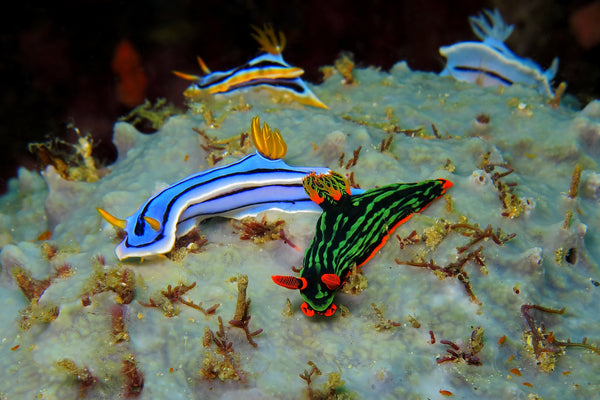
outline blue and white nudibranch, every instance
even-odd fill
[[[192,99],[204,93],[213,94],[226,94],[251,89],[267,89],[273,92],[287,95],[301,103],[322,108],[328,108],[308,87],[300,77],[305,72],[301,68],[295,67],[285,62],[281,54],[285,46],[285,37],[280,31],[278,38],[271,26],[266,25],[263,30],[253,27],[256,33],[252,35],[258,42],[265,53],[236,68],[226,71],[211,72],[202,59],[198,57],[199,64],[205,76],[200,76],[174,71],[175,75],[190,81],[195,82],[185,90],[184,95]]]
[[[519,57],[512,52],[504,43],[513,31],[513,25],[506,25],[497,9],[492,12],[484,9],[485,16],[481,14],[468,18],[473,31],[482,41],[478,42],[461,42],[448,46],[440,47],[440,54],[448,59],[445,69],[439,75],[444,76],[450,75],[459,80],[475,83],[482,86],[489,86],[510,85],[514,83],[519,83],[536,88],[541,93],[554,98],[551,84],[558,68],[558,58],[554,58],[550,67],[544,72],[536,63],[531,60]]]
[[[126,237],[114,250],[120,260],[132,257],[144,257],[168,252],[173,248],[176,238],[188,232],[201,220],[216,216],[239,218],[255,215],[266,210],[279,210],[287,212],[320,212],[321,210],[307,195],[303,186],[303,180],[309,173],[326,174],[330,172],[329,168],[306,167],[295,167],[287,165],[281,158],[286,154],[287,147],[278,130],[271,130],[266,123],[260,128],[259,117],[254,117],[251,126],[251,135],[257,151],[236,162],[197,173],[175,183],[150,198],[132,215],[124,220],[118,219],[102,209],[97,210],[110,223],[124,230]],[[353,189],[353,193],[361,193],[365,191]]]

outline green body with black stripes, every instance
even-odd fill
[[[362,266],[382,247],[393,230],[416,213],[420,212],[433,201],[443,195],[448,188],[452,186],[452,182],[442,179],[419,182],[392,184],[368,191],[362,194],[351,196],[346,192],[336,193],[340,200],[336,200],[325,190],[305,181],[305,189],[313,199],[316,192],[324,199],[319,203],[324,210],[316,225],[316,233],[309,247],[306,251],[300,277],[305,279],[306,285],[300,291],[308,306],[318,314],[331,315],[335,312],[334,295],[337,288],[328,288],[321,277],[327,274],[336,274],[340,279],[340,286],[345,282],[353,266]]]

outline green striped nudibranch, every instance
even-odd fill
[[[392,232],[414,214],[422,211],[432,202],[444,194],[454,184],[442,178],[414,183],[397,183],[351,195],[348,184],[342,176],[334,172],[328,174],[310,174],[303,181],[306,192],[314,202],[320,205],[323,211],[316,225],[316,233],[309,247],[306,251],[300,277],[286,276],[272,276],[273,281],[278,285],[291,289],[298,289],[305,302],[300,307],[307,316],[319,315],[332,316],[338,307],[333,303],[335,291],[344,284],[354,265],[361,267],[383,246]]]

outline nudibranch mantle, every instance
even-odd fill
[[[313,167],[291,167],[279,158],[285,155],[285,145],[278,130],[272,130],[265,124],[262,130],[257,116],[253,119],[251,128],[253,140],[257,143],[258,151],[233,163],[193,174],[171,185],[148,199],[135,213],[124,220],[117,219],[99,208],[100,214],[110,223],[124,229],[126,236],[114,251],[120,260],[132,257],[144,257],[168,252],[173,248],[176,238],[188,232],[201,220],[215,216],[238,218],[255,215],[265,210],[278,210],[288,212],[319,212],[320,208],[308,197],[303,186],[303,179],[310,173],[329,173],[329,168]]]
[[[413,215],[422,211],[432,202],[444,194],[454,184],[446,179],[437,179],[414,183],[397,183],[370,190],[360,194],[351,194],[343,177],[331,171],[328,175],[309,175],[304,181],[305,189],[312,199],[322,207],[323,211],[316,225],[316,233],[305,255],[299,278],[291,276],[272,276],[274,283],[290,289],[298,289],[305,302],[301,308],[308,317],[317,314],[328,316],[333,315],[337,307],[333,303],[335,291],[343,285],[354,266],[360,267],[370,260],[385,243],[394,230]]]
[[[469,18],[470,24],[475,35],[480,38],[482,42],[460,42],[453,45],[440,47],[440,54],[448,59],[446,66],[440,74],[442,76],[452,76],[458,80],[475,83],[481,86],[495,86],[504,85],[508,86],[514,83],[519,83],[536,88],[541,93],[549,97],[555,97],[550,85],[558,69],[558,58],[554,59],[550,67],[544,71],[536,63],[531,60],[519,57],[512,52],[503,42],[512,34],[513,26],[505,24],[498,10],[490,11],[484,10],[485,16],[481,14],[478,16]]]

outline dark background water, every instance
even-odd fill
[[[117,47],[127,41],[139,56],[139,67],[148,85],[137,94],[152,100],[162,96],[177,105],[182,106],[182,92],[188,84],[170,72],[175,69],[191,73],[200,73],[195,57],[200,54],[212,70],[226,70],[241,64],[258,54],[258,46],[250,36],[251,26],[271,23],[286,34],[287,44],[284,54],[286,61],[305,70],[304,79],[317,84],[323,79],[318,67],[332,63],[342,50],[352,52],[359,66],[380,66],[384,71],[400,60],[407,61],[411,69],[439,72],[445,63],[437,51],[440,46],[466,40],[474,40],[467,18],[486,8],[498,7],[506,22],[516,26],[507,43],[515,53],[532,59],[546,69],[556,55],[561,58],[556,82],[565,81],[569,83],[568,91],[584,104],[591,99],[600,97],[600,44],[593,40],[600,16],[592,11],[600,8],[599,0],[561,1],[557,0],[509,1],[442,0],[396,1],[371,0],[362,2],[302,0],[274,1],[106,1],[82,0],[61,2],[48,2],[38,5],[28,2],[14,3],[18,11],[5,12],[0,31],[0,194],[4,191],[8,179],[16,174],[17,165],[39,168],[35,158],[27,150],[28,143],[54,137],[74,141],[74,132],[65,125],[74,124],[83,133],[92,133],[96,145],[95,154],[108,163],[116,157],[111,143],[112,127],[118,117],[127,113],[133,106],[119,94],[120,75],[112,66]],[[587,32],[592,41],[582,40],[582,32]],[[575,18],[584,14],[592,22]]]

